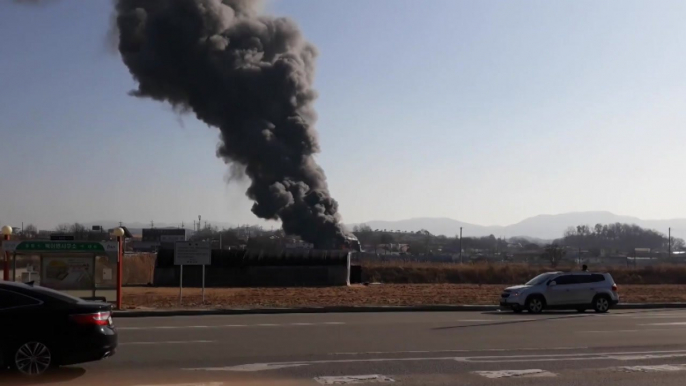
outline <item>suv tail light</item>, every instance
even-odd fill
[[[612,290],[613,292],[617,292],[618,290],[618,288],[616,284],[613,284],[612,286]]]
[[[100,312],[88,314],[83,314],[71,315],[71,319],[79,324],[86,325],[93,325],[104,326],[109,325],[111,313],[108,311]]]

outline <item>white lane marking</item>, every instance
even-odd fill
[[[422,361],[441,361],[450,360],[462,362],[477,363],[505,363],[528,362],[574,361],[595,360],[617,360],[616,357],[623,357],[623,360],[632,360],[627,358],[633,355],[659,355],[680,354],[686,357],[686,350],[670,350],[666,351],[613,352],[599,353],[552,354],[544,355],[517,355],[503,356],[439,357],[382,358],[318,360],[291,362],[259,363],[219,367],[193,368],[186,368],[182,370],[219,371],[257,371],[287,367],[323,364],[362,363],[387,362]]]
[[[576,331],[576,333],[609,333],[607,334],[614,333],[624,333],[633,332],[637,332],[640,330],[634,329],[632,330],[598,330],[580,331]]]
[[[665,322],[661,323],[656,323],[642,324],[638,324],[641,326],[682,326],[686,325],[686,322]]]
[[[648,332],[670,332],[686,330],[686,328],[656,328],[650,329],[642,328],[644,329],[624,330],[606,330],[576,331],[577,334],[586,333],[604,333],[608,334],[617,333],[625,333]]]
[[[211,328],[234,327],[244,327],[247,325],[214,325],[210,326],[161,326],[139,327],[117,327],[117,330],[145,330],[166,329],[198,329]]]
[[[210,343],[214,343],[217,341],[207,340],[194,340],[190,341],[151,341],[129,342],[120,342],[119,345],[147,345],[168,344],[187,344]]]
[[[653,355],[649,354],[645,355],[626,355],[608,356],[609,359],[620,360],[639,360],[656,359],[673,358],[682,357],[686,357],[686,353],[682,354],[671,354]]]
[[[642,366],[631,366],[619,367],[615,369],[617,370],[629,372],[658,372],[667,371],[671,372],[676,371],[682,371],[686,370],[686,364],[679,364],[675,365],[664,365]]]
[[[207,383],[188,383],[170,384],[166,384],[146,385],[134,385],[137,386],[222,386],[225,384],[222,382],[211,382]]]
[[[604,314],[607,316],[618,317],[631,318],[635,318],[646,317],[644,318],[659,317],[680,316],[686,317],[686,313],[682,312],[657,312],[653,313],[616,313]],[[592,313],[588,315],[593,315]]]
[[[319,383],[325,385],[342,385],[346,384],[369,383],[389,383],[396,382],[391,378],[383,375],[373,374],[371,375],[365,375],[343,376],[327,376],[315,377],[314,380]]]
[[[227,371],[250,372],[254,372],[258,371],[271,370],[293,367],[305,366],[308,364],[300,363],[256,363],[252,364],[248,364],[235,366],[222,367],[206,368],[185,368],[181,370],[196,371]]]
[[[300,326],[313,326],[336,325],[345,325],[345,322],[324,322],[322,323],[297,323],[275,324],[266,323],[249,325],[245,324],[210,325],[175,326],[170,326],[128,327],[129,326],[121,327],[117,327],[117,330],[144,330],[167,329],[195,329],[218,328],[248,327],[277,327]]]
[[[470,350],[465,349],[431,350],[420,350],[398,351],[379,351],[357,352],[340,352],[330,353],[326,355],[348,355],[352,356],[359,355],[376,355],[399,354],[433,353],[457,353],[480,352],[507,352],[530,351],[546,351],[569,350],[579,350],[588,349],[588,346],[579,346],[575,347],[564,347],[542,348],[533,348],[535,347],[527,348],[510,349],[500,348],[484,349]]]
[[[499,319],[462,319],[451,321],[452,322],[495,322],[493,323],[502,322],[506,322],[525,321],[529,321],[538,320],[536,319],[531,318],[525,319],[517,319],[501,318]]]
[[[473,373],[489,378],[493,379],[513,377],[554,377],[558,374],[553,373],[540,369],[527,369],[523,370],[510,370],[488,371],[474,371]]]

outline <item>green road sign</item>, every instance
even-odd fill
[[[91,251],[105,251],[104,245],[99,242],[92,242],[46,241],[22,241],[16,246],[16,251],[82,251],[86,252]]]

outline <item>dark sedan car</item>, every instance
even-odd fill
[[[0,282],[0,368],[11,368],[27,375],[40,375],[51,367],[99,360],[113,355],[117,345],[117,334],[111,320],[111,304],[85,301],[48,288],[26,284],[7,282]]]

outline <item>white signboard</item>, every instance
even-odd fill
[[[175,242],[175,248],[174,265],[211,265],[211,247],[210,242],[186,242]]]
[[[114,253],[118,252],[119,247],[118,242],[114,241],[108,241],[104,242],[101,242],[102,245],[106,252],[114,252]]]
[[[42,259],[42,266],[43,278],[41,285],[49,288],[58,289],[93,289],[93,267],[94,259],[91,257],[52,257],[44,256]]]
[[[8,252],[10,252],[15,251],[18,245],[21,241],[3,241],[2,244],[3,251]]]

